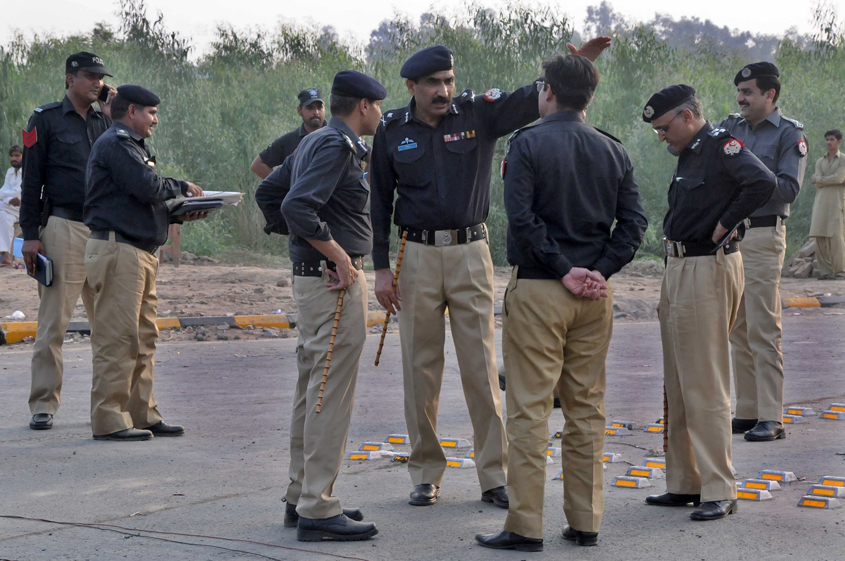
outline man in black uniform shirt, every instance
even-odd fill
[[[104,87],[103,76],[111,76],[100,58],[93,53],[81,52],[67,57],[65,79],[66,95],[62,101],[42,106],[36,109],[23,133],[24,150],[20,222],[24,240],[22,251],[28,271],[34,272],[39,253],[52,259],[54,272],[53,283],[50,287],[38,286],[40,300],[37,330],[31,365],[32,382],[29,403],[32,416],[30,427],[37,430],[50,429],[59,406],[63,372],[62,344],[75,305],[81,294],[89,318],[92,313],[93,296],[85,275],[84,254],[89,232],[82,221],[85,170],[92,145],[111,125],[109,105],[100,100],[101,113],[92,108]]]
[[[369,76],[353,71],[342,71],[335,76],[330,99],[332,118],[327,127],[307,136],[297,150],[291,170],[291,188],[281,207],[284,219],[290,229],[289,249],[293,267],[293,290],[298,309],[297,325],[299,332],[297,359],[299,374],[292,412],[289,474],[291,482],[286,493],[285,527],[297,526],[297,539],[301,541],[319,541],[325,538],[343,541],[367,539],[377,534],[375,524],[362,522],[361,511],[343,509],[332,491],[341,466],[352,412],[359,361],[366,337],[367,285],[362,269],[363,257],[372,250],[372,230],[369,215],[370,190],[363,172],[365,157],[369,149],[360,136],[374,134],[381,117],[380,103],[386,96],[385,88]],[[345,291],[320,413],[316,411],[323,372],[337,308],[339,289]]]
[[[447,307],[474,435],[475,459],[483,500],[505,509],[508,505],[506,486],[507,442],[503,425],[495,354],[493,300],[493,266],[484,222],[488,216],[492,161],[497,139],[538,118],[538,89],[534,83],[507,94],[496,87],[477,97],[469,89],[453,99],[455,81],[452,52],[442,45],[419,50],[405,62],[400,72],[413,99],[407,107],[387,111],[374,139],[370,178],[373,188],[374,265],[376,270],[376,298],[390,313],[399,313],[405,397],[405,414],[412,447],[409,470],[414,487],[409,501],[413,506],[436,503],[447,462],[436,431],[437,412],[444,365],[445,313]],[[394,294],[388,253],[395,192],[398,196],[393,223],[408,233],[398,291]],[[586,43],[579,52],[594,60],[609,44],[611,39],[602,37]]]
[[[320,90],[315,88],[310,88],[302,91],[298,94],[299,104],[296,111],[304,123],[299,128],[289,132],[274,141],[254,159],[250,169],[263,180],[271,173],[273,168],[282,164],[286,158],[292,154],[306,135],[326,125],[325,116],[325,107]]]
[[[736,512],[736,484],[731,468],[730,358],[729,333],[737,317],[744,285],[743,265],[738,240],[744,231],[742,222],[771,197],[777,183],[773,173],[725,129],[716,129],[702,117],[701,105],[691,86],[677,85],[666,88],[651,97],[642,112],[643,120],[651,125],[661,141],[666,141],[679,157],[668,195],[669,208],[663,224],[666,265],[658,310],[664,358],[664,380],[668,402],[667,493],[648,497],[646,503],[661,506],[684,506],[691,502],[699,507],[690,514],[694,520],[714,520]]]
[[[583,122],[599,81],[598,69],[584,56],[555,56],[543,62],[544,76],[539,101],[540,122],[515,133],[509,141],[506,159],[503,165],[505,204],[508,216],[508,260],[514,267],[503,305],[503,348],[505,365],[509,374],[507,400],[509,513],[502,532],[475,536],[480,544],[490,548],[538,551],[543,549],[543,511],[549,416],[552,410],[553,391],[557,387],[566,424],[561,444],[564,485],[564,513],[569,524],[562,536],[583,545],[595,545],[604,510],[602,493],[606,378],[605,361],[612,333],[613,299],[609,278],[632,260],[648,226],[630,160],[621,143]]]
[[[86,173],[86,194],[83,219],[90,232],[85,253],[85,267],[93,295],[93,313],[90,318],[92,328],[93,380],[91,399],[91,421],[94,438],[100,440],[147,440],[153,436],[180,436],[185,432],[181,426],[164,424],[153,397],[154,353],[158,331],[156,323],[157,299],[155,285],[158,266],[156,251],[166,240],[171,217],[165,202],[181,195],[202,196],[200,187],[186,181],[159,177],[155,172],[155,162],[143,140],[152,136],[152,127],[158,123],[157,109],[160,99],[153,93],[139,86],[125,85],[118,88],[112,111],[115,121],[93,146]],[[189,220],[204,217],[206,213],[192,213],[183,218]]]

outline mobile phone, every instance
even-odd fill
[[[111,94],[112,90],[104,84],[98,96],[98,100],[105,104],[109,104],[111,99]]]

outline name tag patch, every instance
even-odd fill
[[[400,144],[398,147],[398,151],[402,151],[409,150],[417,148],[417,143],[413,140],[406,137]]]
[[[476,135],[476,130],[472,130],[458,133],[444,135],[444,142],[452,142],[461,140],[474,138]]]

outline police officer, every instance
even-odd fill
[[[603,478],[605,362],[612,332],[613,299],[609,279],[633,258],[648,226],[629,156],[619,142],[583,122],[599,80],[599,72],[585,56],[554,56],[543,63],[544,75],[539,101],[540,122],[512,135],[503,167],[505,205],[508,216],[508,260],[514,267],[503,305],[503,353],[509,375],[507,401],[509,513],[502,532],[475,536],[480,544],[494,549],[543,550],[543,511],[549,416],[552,410],[553,390],[557,386],[566,423],[562,441],[565,516],[569,524],[562,536],[581,545],[595,545],[603,514],[602,482]]]
[[[293,266],[293,290],[298,309],[299,338],[297,351],[298,377],[291,423],[290,485],[285,496],[287,503],[285,526],[297,525],[297,539],[301,541],[319,541],[325,538],[342,541],[363,540],[378,534],[374,524],[361,522],[363,518],[359,510],[344,510],[332,492],[342,461],[352,412],[359,361],[366,337],[367,285],[362,269],[363,257],[372,250],[372,229],[369,216],[370,190],[363,171],[365,157],[369,148],[360,136],[374,134],[381,117],[380,103],[386,96],[386,89],[374,79],[355,71],[341,71],[334,77],[330,101],[332,118],[327,126],[307,136],[297,150],[291,171],[291,188],[282,205],[282,214],[290,230],[289,251]],[[342,307],[324,393],[320,389],[341,289]],[[320,414],[315,408],[322,393]]]
[[[487,241],[486,219],[489,209],[489,191],[492,161],[497,139],[539,118],[537,84],[527,85],[509,94],[495,87],[476,97],[470,89],[453,98],[455,83],[452,52],[446,46],[433,46],[415,53],[404,64],[400,72],[412,97],[409,106],[387,112],[374,140],[371,168],[373,190],[374,264],[376,271],[375,297],[392,314],[401,308],[399,319],[405,393],[405,415],[412,446],[409,469],[414,486],[409,503],[416,506],[436,503],[447,462],[435,428],[444,363],[445,311],[449,309],[450,323],[474,435],[475,459],[483,500],[507,509],[506,473],[506,439],[503,427],[494,337],[493,292],[493,266]],[[399,194],[393,223],[408,233],[398,291],[394,294],[388,252],[395,191]],[[611,41],[603,37],[586,42],[580,52],[594,60]]]
[[[273,168],[282,164],[288,156],[292,154],[306,135],[326,125],[325,116],[325,107],[320,90],[316,88],[310,88],[302,91],[298,94],[299,104],[296,111],[302,120],[302,124],[299,128],[289,132],[274,141],[254,159],[250,169],[263,180],[271,173]]]
[[[49,287],[38,285],[40,300],[37,329],[31,364],[31,389],[29,404],[32,416],[30,428],[40,430],[53,428],[53,416],[59,408],[63,371],[62,347],[65,332],[80,294],[90,319],[92,313],[93,295],[85,275],[84,254],[89,232],[83,223],[83,214],[85,170],[92,145],[111,125],[109,105],[100,99],[100,112],[92,108],[104,88],[103,76],[111,76],[102,59],[93,53],[80,52],[67,57],[65,79],[66,95],[62,101],[48,104],[36,109],[23,133],[24,156],[20,218],[20,224],[24,240],[22,251],[28,271],[34,273],[39,253],[52,259],[54,271],[53,284]]]
[[[287,236],[289,231],[281,211],[281,206],[283,201],[290,189],[291,171],[294,159],[293,154],[286,158],[282,164],[274,169],[257,187],[254,195],[256,203],[264,215],[266,224],[264,230],[267,235],[274,233]]]
[[[154,354],[158,330],[156,324],[157,299],[155,283],[158,268],[157,249],[165,243],[171,218],[165,201],[182,195],[201,196],[203,191],[191,182],[159,177],[155,170],[155,161],[144,141],[152,135],[152,128],[158,123],[157,108],[161,100],[152,92],[135,84],[118,87],[112,106],[113,124],[93,146],[86,173],[86,194],[83,219],[90,232],[85,253],[85,269],[93,294],[93,313],[90,317],[92,329],[93,379],[91,398],[91,422],[94,438],[100,440],[147,440],[154,436],[182,436],[184,428],[164,423],[153,396]],[[204,217],[205,212],[186,215],[186,221]]]
[[[731,453],[729,333],[737,318],[744,282],[738,239],[744,231],[742,222],[771,197],[777,180],[764,164],[724,129],[715,129],[704,117],[693,87],[675,84],[651,96],[641,116],[679,157],[668,195],[669,207],[663,223],[666,264],[658,310],[664,359],[664,380],[668,401],[667,493],[646,498],[648,504],[662,506],[684,506],[690,502],[699,507],[690,514],[693,520],[716,520],[736,511],[736,485],[731,469]]]
[[[730,338],[736,397],[736,413],[731,425],[734,433],[744,433],[747,441],[769,441],[786,438],[782,422],[784,373],[783,369],[781,307],[779,285],[786,247],[785,222],[790,212],[790,205],[798,196],[807,164],[807,143],[801,123],[783,116],[777,105],[781,89],[778,67],[768,62],[758,62],[743,67],[734,78],[740,112],[727,118],[718,126],[725,129],[763,162],[777,177],[777,186],[771,199],[748,218],[742,246],[743,261],[746,283],[737,318]]]

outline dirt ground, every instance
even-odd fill
[[[290,269],[216,264],[195,265],[183,263],[179,268],[166,263],[160,266],[157,286],[159,301],[159,317],[191,317],[285,313],[296,314],[296,307],[291,288]],[[628,322],[655,320],[663,266],[658,262],[634,262],[613,278],[616,322]],[[10,317],[15,311],[22,311],[27,321],[37,320],[38,296],[35,281],[26,275],[24,270],[0,269],[0,319],[12,321]],[[845,282],[784,278],[781,284],[782,297],[816,295],[842,295],[845,291]],[[219,339],[290,336],[294,333],[284,330],[258,329],[215,334]],[[495,271],[495,305],[499,311],[510,274],[510,268],[500,267]],[[826,309],[791,309],[783,313],[792,315],[842,315],[845,310]],[[367,271],[366,276],[370,289],[369,309],[376,311],[383,310],[373,296],[374,272]],[[183,332],[166,331],[161,335],[165,340],[189,338],[197,334],[191,327]],[[80,299],[74,311],[73,320],[86,320],[86,314]],[[213,327],[200,330],[213,332]]]

